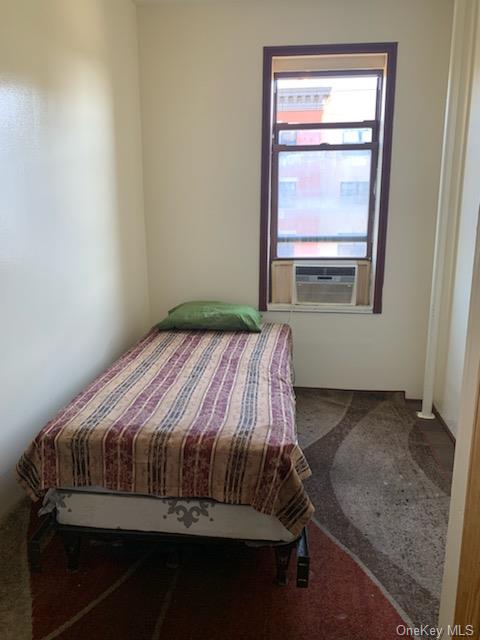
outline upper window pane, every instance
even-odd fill
[[[306,78],[277,78],[277,107],[276,119],[277,123],[293,123],[352,122],[375,119],[376,111],[378,75],[353,75],[331,76],[326,75]]]

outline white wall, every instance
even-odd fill
[[[457,436],[460,407],[461,391],[472,277],[475,254],[475,242],[480,202],[480,183],[478,177],[478,169],[480,165],[480,72],[480,16],[477,21],[477,42],[471,84],[471,90],[464,171],[462,189],[461,205],[449,238],[447,253],[450,258],[447,264],[442,305],[442,321],[435,394],[434,402],[437,408],[453,434]],[[459,35],[459,46],[462,46],[462,39]]]
[[[467,492],[469,482],[471,454],[474,443],[480,376],[480,230],[479,222],[480,187],[477,175],[480,164],[479,152],[480,120],[480,0],[456,0],[456,14],[465,17],[464,21],[459,19],[454,30],[459,47],[465,42],[474,50],[473,71],[471,80],[471,95],[468,101],[470,110],[470,123],[466,147],[462,203],[458,239],[457,265],[452,303],[462,300],[461,290],[468,291],[470,295],[463,297],[465,306],[453,305],[457,318],[451,324],[451,338],[448,344],[448,351],[453,354],[453,335],[455,326],[457,340],[461,335],[461,345],[457,342],[459,349],[466,345],[463,372],[459,372],[461,386],[460,399],[455,417],[457,435],[449,521],[439,622],[439,626],[445,627],[454,622]],[[470,257],[473,249],[473,266],[464,271],[463,287],[461,280],[462,267],[458,267],[464,252],[466,259]],[[464,325],[457,320],[468,315],[466,337],[464,342]],[[454,368],[446,368],[446,378],[451,380]],[[464,229],[469,224],[473,235],[467,236]],[[473,38],[469,37],[473,29]],[[465,84],[470,85],[468,78]]]
[[[257,304],[258,294],[262,52],[263,45],[312,44],[340,42],[399,41],[399,53],[383,315],[293,314],[296,379],[298,385],[368,389],[404,389],[410,397],[421,397],[443,119],[453,3],[449,0],[363,0],[327,0],[286,2],[279,0],[186,2],[139,5],[139,34],[147,239],[152,322],[161,318],[170,306],[189,299],[212,298]],[[288,321],[288,314],[268,313],[267,318]]]
[[[6,510],[20,494],[11,471],[19,455],[44,422],[145,330],[149,324],[143,211],[135,6],[128,0],[0,0],[0,465],[0,512]]]

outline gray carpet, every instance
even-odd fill
[[[31,603],[26,547],[27,535],[30,507],[30,500],[25,500],[1,521],[0,526],[0,639],[5,640],[31,640],[32,634]]]
[[[369,569],[397,605],[418,625],[425,623],[434,625],[437,621],[449,508],[449,481],[444,469],[439,466],[434,452],[425,440],[416,423],[415,416],[401,393],[377,393],[297,389],[297,420],[300,440],[313,473],[307,484],[307,489],[315,505],[317,521]]]

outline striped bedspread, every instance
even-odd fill
[[[309,467],[297,443],[295,424],[295,405],[291,377],[291,333],[287,324],[264,324],[262,333],[181,331],[163,332],[154,329],[90,385],[46,425],[22,456],[17,466],[18,479],[33,499],[40,497],[48,488],[101,486],[107,490],[160,496],[208,498],[230,504],[246,504],[263,513],[274,515],[294,534],[299,533],[314,510],[301,482],[310,475]]]

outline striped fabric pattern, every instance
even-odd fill
[[[295,406],[291,370],[291,333],[289,325],[270,323],[264,325],[261,333],[231,332],[160,331],[153,329],[48,423],[24,453],[17,466],[18,479],[33,499],[38,498],[50,487],[102,487],[107,490],[158,496],[207,498],[231,504],[246,504],[263,513],[276,516],[293,534],[298,534],[312,515],[313,508],[301,481],[310,475],[309,467],[297,443],[295,423]]]

